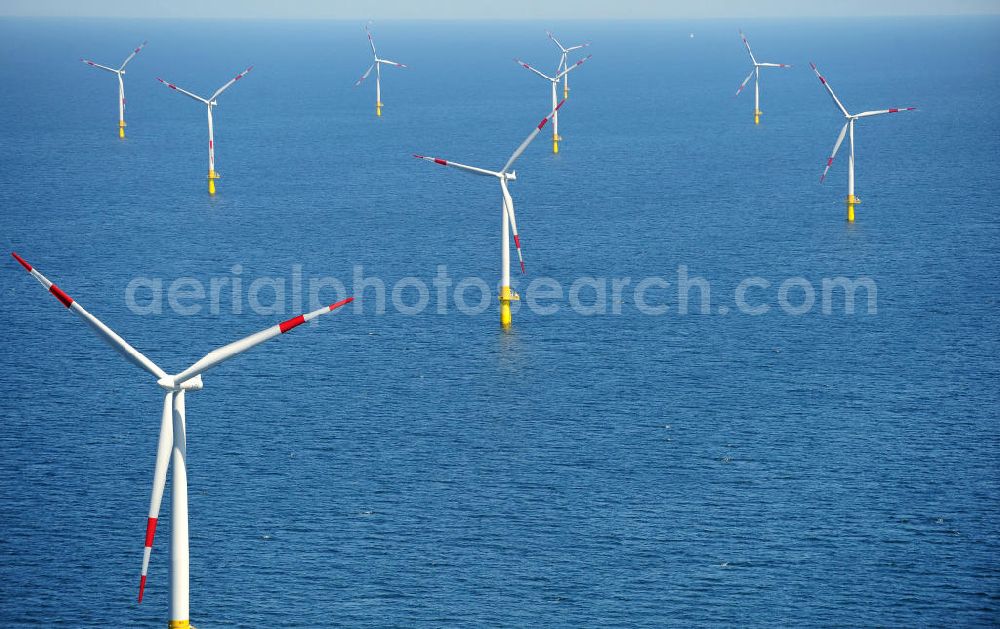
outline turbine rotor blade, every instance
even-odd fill
[[[556,106],[536,127],[514,152],[500,172],[506,174],[514,163],[526,149],[548,122],[567,100],[563,98]]]
[[[756,66],[740,85],[735,95],[738,96],[742,91],[754,75],[756,71]]]
[[[568,50],[562,46],[562,45],[552,32],[546,30],[546,33],[550,40],[552,40],[560,49],[564,53],[568,52]]]
[[[502,190],[504,206],[506,212],[508,216],[518,256],[522,274],[525,274],[525,265],[523,259],[515,217],[513,201],[509,192],[505,178],[501,178],[500,182]]]
[[[908,107],[904,108],[893,108],[881,110],[868,111],[855,115],[855,118],[859,118],[885,114],[892,113],[897,113],[905,111],[912,111],[917,109],[914,107]]]
[[[739,33],[753,63],[756,65],[757,63],[745,34],[741,30]]]
[[[832,152],[828,160],[820,179],[820,183],[822,183],[831,167],[837,153],[845,137],[849,124],[849,123],[845,123],[839,135]]]
[[[149,510],[148,514],[138,597],[138,603],[142,602],[147,576],[148,567],[159,513],[165,486],[173,442],[173,405],[174,391],[168,391],[165,396],[154,470],[153,483]]]
[[[99,337],[130,362],[159,379],[167,374],[148,358],[129,344],[116,333],[88,312],[84,308],[17,254],[12,252],[13,257],[41,284],[68,309],[81,318]]]
[[[137,47],[133,51],[125,60],[120,66],[119,71],[122,71],[129,62],[143,49],[148,42],[144,41]]]
[[[770,67],[789,68],[793,66],[789,64],[771,63],[760,62],[762,63],[757,63],[757,66],[762,67]]]
[[[366,23],[365,29],[371,49],[373,53],[373,55],[377,60],[377,54],[376,50],[371,33],[369,29],[369,25]]]
[[[851,116],[836,96],[832,88],[826,80],[820,73],[814,63],[810,62],[810,65],[814,72],[828,92],[836,105],[843,113],[846,116]]]
[[[352,296],[311,312],[303,314],[221,347],[210,352],[172,379],[175,385],[180,385],[211,368],[260,344],[283,334],[308,321],[337,309],[353,301]]]
[[[457,168],[474,174],[497,177],[501,176],[501,173],[475,167],[434,157],[430,157],[414,154],[413,157],[419,159],[435,163],[439,165]]]
[[[533,72],[543,78],[550,81],[555,81],[557,78],[550,77],[528,64],[516,58],[515,57],[514,61],[523,67]]]
[[[93,61],[81,58],[80,61],[90,66],[117,74],[118,70],[93,62]]]
[[[370,74],[373,69],[374,69],[377,62],[371,65],[361,77],[353,86],[356,87],[362,84],[367,78]]]
[[[171,83],[167,82],[161,78],[157,77],[157,80],[169,88],[185,95],[193,99],[205,104],[209,104],[209,100],[203,98],[185,90]]]
[[[587,55],[585,58],[581,59],[574,64],[569,66],[555,77],[556,82],[557,81],[573,70],[577,68],[592,57],[592,55]]]
[[[255,66],[251,65],[217,90],[208,100],[211,102],[215,101],[218,96],[228,89],[235,83],[247,75]]]

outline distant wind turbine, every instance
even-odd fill
[[[509,239],[508,230],[512,231],[515,245],[518,254],[522,275],[525,270],[515,217],[513,201],[507,186],[508,182],[516,180],[516,173],[510,168],[537,136],[550,119],[554,119],[558,109],[566,102],[565,99],[555,106],[550,114],[543,119],[513,153],[501,170],[495,171],[484,169],[442,159],[414,154],[415,158],[435,163],[439,165],[453,167],[473,174],[498,178],[502,194],[501,261],[501,292],[499,298],[501,309],[501,326],[506,329],[510,327],[512,320],[510,302],[519,300],[520,296],[513,292],[510,285]]]
[[[116,74],[118,80],[119,90],[119,137],[124,139],[126,126],[125,117],[125,99],[123,78],[127,64],[142,50],[147,43],[145,40],[144,42],[134,49],[132,53],[127,57],[118,69],[98,64],[90,60],[84,59],[79,60],[92,67],[110,72]]]
[[[376,115],[381,117],[381,112],[383,105],[381,101],[380,70],[382,64],[403,68],[408,68],[403,64],[378,57],[371,33],[367,24],[365,30],[370,44],[374,59],[373,63],[365,72],[359,80],[355,83],[355,87],[360,86],[367,78],[374,68],[376,75]]]
[[[208,190],[210,195],[214,195],[216,191],[215,180],[221,178],[215,169],[214,138],[214,130],[212,108],[217,105],[216,98],[238,81],[247,75],[254,67],[250,66],[217,90],[207,99],[199,96],[183,89],[158,77],[157,80],[168,87],[193,99],[203,103],[207,106],[208,131],[209,135],[208,152],[209,157]]]
[[[514,59],[515,62],[534,73],[540,77],[550,82],[553,111],[553,115],[552,119],[553,125],[553,153],[559,153],[559,142],[562,138],[558,132],[558,127],[557,86],[560,80],[564,78],[568,73],[577,68],[593,56],[589,55],[559,72],[553,77],[548,76],[537,69],[519,59]]]
[[[846,135],[849,131],[850,145],[850,151],[848,161],[848,196],[846,202],[848,210],[847,215],[848,222],[853,222],[855,218],[855,205],[861,202],[855,195],[854,181],[855,177],[854,146],[854,132],[855,122],[859,119],[884,114],[915,110],[916,107],[896,108],[868,111],[857,114],[850,114],[839,100],[826,80],[820,73],[814,63],[810,63],[813,70],[830,95],[837,108],[844,116],[846,121],[837,139],[831,155],[828,159],[820,180],[822,184]]]
[[[789,68],[792,66],[785,64],[757,62],[753,54],[749,44],[744,34],[740,30],[740,35],[745,45],[751,59],[753,66],[751,72],[741,84],[736,93],[736,97],[740,94],[751,78],[754,78],[755,88],[755,99],[754,120],[755,124],[759,124],[759,119],[763,112],[760,109],[759,84],[760,68],[765,67],[772,67]]]
[[[546,31],[549,38],[559,47],[561,54],[559,65],[557,67],[557,74],[567,70],[568,66],[567,63],[568,53],[590,46],[590,42],[578,45],[568,47],[564,47],[551,31]],[[563,98],[565,99],[569,97],[568,79],[568,75],[563,75]]]

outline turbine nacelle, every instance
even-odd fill
[[[203,389],[203,382],[200,374],[179,383],[176,382],[176,376],[165,376],[157,381],[158,386],[165,390],[174,392],[183,391],[191,391]]]
[[[516,181],[517,177],[516,176],[516,171],[510,171],[512,172],[502,173],[502,177],[507,181]]]

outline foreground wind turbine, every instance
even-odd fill
[[[507,182],[516,180],[516,173],[510,170],[514,163],[532,142],[549,120],[554,118],[559,108],[565,103],[565,99],[555,105],[551,113],[543,119],[514,152],[500,171],[492,171],[432,157],[428,157],[414,154],[415,158],[433,162],[443,166],[451,166],[478,175],[498,177],[502,194],[501,262],[501,290],[499,298],[501,309],[501,326],[508,329],[512,321],[510,306],[510,301],[517,301],[521,298],[511,290],[510,281],[509,239],[508,228],[512,231],[519,259],[522,275],[525,270],[515,217],[513,201],[508,189]]]
[[[760,115],[764,112],[760,111],[759,86],[760,68],[765,67],[771,67],[790,68],[792,65],[772,63],[757,62],[753,54],[749,44],[744,34],[740,30],[740,35],[750,56],[753,66],[752,71],[741,84],[736,93],[736,97],[740,94],[751,78],[754,78],[755,88],[755,101],[754,120],[755,124],[759,124]]]
[[[564,78],[571,71],[575,69],[592,57],[589,55],[574,64],[556,73],[556,77],[550,77],[528,64],[520,60],[515,58],[515,62],[544,79],[550,82],[553,111],[553,153],[559,153],[559,148],[558,142],[562,139],[558,132],[557,95],[557,86],[560,80]]]
[[[376,115],[381,117],[381,111],[383,104],[381,100],[380,75],[380,68],[382,64],[403,68],[407,67],[406,65],[378,57],[370,30],[366,24],[365,29],[372,51],[374,59],[373,63],[365,72],[359,80],[355,84],[356,87],[362,84],[374,69],[376,73]]]
[[[348,298],[315,311],[294,318],[212,351],[177,375],[168,374],[91,314],[17,254],[11,253],[14,258],[61,303],[79,317],[107,343],[127,360],[152,375],[165,392],[146,533],[138,599],[142,600],[150,554],[169,465],[173,463],[173,479],[171,496],[170,551],[170,629],[186,629],[190,628],[189,609],[189,571],[185,393],[203,388],[201,374],[211,368],[266,341],[285,333],[305,322],[334,310],[354,299]]]
[[[557,67],[557,74],[568,69],[567,58],[569,53],[590,46],[589,42],[579,45],[571,46],[567,48],[562,45],[552,32],[546,31],[547,36],[560,48],[561,56],[559,64]],[[563,75],[563,98],[565,99],[569,97],[568,79],[568,75]]]
[[[867,117],[890,113],[897,113],[903,111],[914,111],[916,107],[894,108],[862,112],[858,114],[850,114],[839,100],[826,80],[819,72],[815,64],[810,63],[813,70],[832,98],[835,105],[844,116],[846,121],[837,139],[831,155],[828,159],[820,180],[821,184],[825,178],[844,139],[845,133],[849,132],[850,144],[850,151],[848,161],[848,195],[846,202],[848,210],[847,215],[847,220],[852,223],[855,218],[855,205],[861,202],[855,195],[854,182],[854,129],[856,120]]]
[[[126,126],[125,119],[125,100],[123,78],[126,66],[142,49],[148,43],[145,41],[134,49],[132,53],[127,57],[118,69],[113,68],[98,64],[90,60],[84,59],[79,59],[92,67],[115,73],[117,77],[119,86],[119,137],[124,139]]]
[[[254,67],[250,66],[217,90],[210,97],[206,99],[180,88],[173,84],[165,81],[157,76],[158,81],[170,88],[200,102],[204,103],[207,107],[208,128],[209,136],[208,151],[209,159],[208,188],[209,194],[214,195],[216,191],[215,180],[221,178],[215,169],[214,142],[214,133],[212,108],[217,105],[216,98],[231,86],[249,73]]]

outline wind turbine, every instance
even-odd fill
[[[125,113],[125,100],[123,78],[127,64],[137,55],[148,42],[145,41],[134,49],[132,53],[127,57],[118,69],[98,64],[93,61],[81,58],[80,61],[92,67],[114,73],[117,77],[119,86],[119,137],[124,139],[126,125],[124,117]]]
[[[100,337],[127,360],[152,375],[165,393],[153,480],[153,486],[147,523],[138,600],[142,601],[149,559],[169,465],[173,463],[173,480],[171,494],[170,556],[170,629],[189,629],[189,568],[185,392],[203,389],[201,374],[211,368],[266,341],[285,333],[305,322],[334,310],[352,301],[348,298],[309,313],[301,315],[214,350],[177,375],[170,375],[137,350],[80,305],[17,254],[11,253],[15,259],[64,306],[82,319]]]
[[[740,94],[751,78],[754,78],[755,88],[755,101],[754,120],[755,124],[759,124],[759,119],[763,112],[760,110],[759,97],[759,86],[760,68],[765,67],[773,67],[788,68],[792,67],[791,65],[774,63],[757,62],[753,54],[749,44],[744,34],[740,30],[740,35],[745,45],[751,59],[753,66],[751,72],[741,84],[736,93],[736,97]]]
[[[494,171],[466,165],[437,158],[413,154],[415,158],[433,162],[440,165],[454,167],[478,175],[498,177],[502,194],[501,262],[501,290],[499,298],[501,309],[501,324],[503,328],[509,328],[512,322],[510,302],[520,300],[519,295],[511,290],[510,283],[509,235],[508,228],[512,231],[522,273],[526,273],[516,223],[513,201],[508,189],[507,182],[516,180],[516,172],[509,170],[543,128],[556,114],[558,110],[566,101],[564,100],[555,105],[551,113],[543,119],[513,153],[500,171]]]
[[[558,134],[557,93],[557,86],[560,80],[564,78],[570,72],[578,67],[592,57],[589,55],[574,64],[556,73],[556,77],[551,77],[545,74],[528,64],[520,60],[515,58],[515,62],[544,79],[550,82],[553,111],[553,153],[559,153],[559,148],[558,143],[563,138]]]
[[[366,23],[365,29],[373,54],[374,62],[354,85],[356,87],[363,83],[374,69],[376,73],[376,115],[381,117],[381,111],[383,104],[381,101],[380,72],[381,64],[386,64],[392,66],[403,68],[407,67],[406,65],[378,57],[371,33]]]
[[[561,54],[560,62],[557,68],[557,73],[561,72],[567,69],[567,58],[569,53],[589,46],[590,42],[579,45],[571,46],[567,48],[562,45],[552,32],[546,31],[547,36],[559,47]],[[568,76],[563,76],[563,98],[565,99],[569,97]]]
[[[849,132],[850,144],[850,152],[848,160],[848,195],[846,201],[848,210],[847,215],[848,222],[853,222],[855,218],[855,205],[861,202],[855,195],[854,180],[854,134],[855,122],[859,119],[884,114],[915,110],[915,107],[896,108],[868,111],[857,114],[850,114],[839,100],[826,80],[819,72],[815,64],[810,63],[813,70],[832,98],[834,103],[846,119],[845,123],[837,139],[831,155],[828,159],[820,180],[822,184],[844,139],[845,133]]]
[[[208,153],[209,158],[208,189],[210,195],[214,195],[216,191],[215,180],[221,178],[215,169],[214,142],[214,133],[212,108],[217,105],[216,98],[231,86],[249,73],[255,66],[250,66],[217,90],[207,99],[196,95],[158,77],[157,80],[171,89],[181,93],[193,99],[203,103],[207,106],[208,130],[209,134]]]

